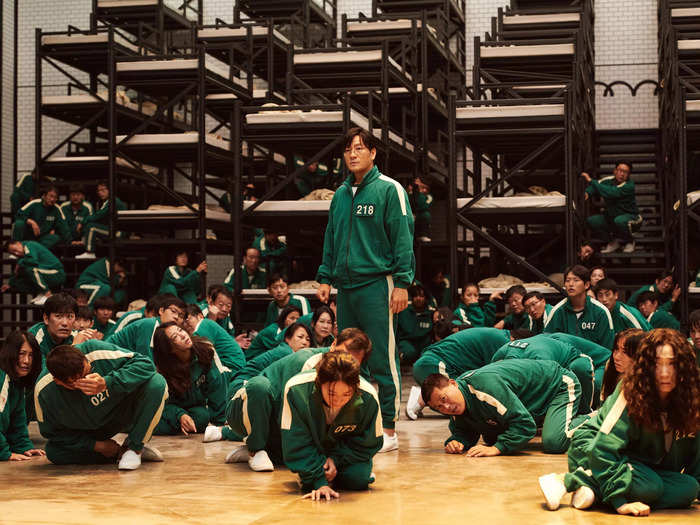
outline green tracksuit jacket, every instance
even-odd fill
[[[700,478],[700,436],[684,437],[651,430],[641,426],[629,417],[627,404],[619,384],[616,390],[589,421],[576,430],[568,453],[570,473],[565,476],[565,484],[571,492],[584,485],[593,489],[599,499],[616,508],[628,502],[641,501],[655,508],[689,507],[697,495]],[[662,471],[661,484],[651,482]]]
[[[208,339],[214,346],[216,353],[222,364],[234,374],[240,370],[245,366],[246,360],[243,352],[236,340],[232,337],[216,322],[210,319],[205,318],[198,323],[193,334]]]
[[[47,248],[38,242],[34,241],[22,241],[25,255],[18,260],[19,273],[15,276],[10,277],[9,282],[11,286],[23,291],[26,286],[26,281],[30,281],[35,284],[36,288],[45,291],[58,288],[65,282],[65,272],[61,261]]]
[[[611,312],[610,311],[613,322],[613,328],[615,334],[629,328],[634,328],[646,331],[650,330],[651,326],[640,312],[635,308],[621,302],[617,301]]]
[[[659,295],[659,310],[664,310],[670,312],[673,310],[674,304],[670,299],[671,297],[671,293],[661,294],[658,290],[656,283],[650,285],[644,286],[632,293],[626,302],[627,305],[637,306],[637,300],[640,294],[646,291],[652,291]]]
[[[316,280],[322,284],[332,284],[341,289],[359,288],[388,275],[392,275],[395,288],[406,288],[413,282],[415,270],[415,260],[413,252],[413,218],[406,192],[398,182],[380,173],[375,165],[364,177],[354,195],[352,189],[353,176],[348,177],[340,188],[335,192],[330,209],[328,223],[324,238],[322,262],[319,268]]]
[[[162,417],[155,430],[155,434],[171,434],[180,432],[180,417],[187,413],[193,417],[198,432],[204,431],[208,423],[221,427],[225,422],[225,413],[227,398],[227,386],[214,360],[206,371],[193,354],[190,366],[190,376],[191,384],[189,389],[181,395],[176,395],[172,390],[163,410]]]
[[[111,286],[111,273],[109,260],[106,258],[100,258],[82,271],[77,281],[77,286],[84,284],[98,284]]]
[[[290,294],[288,303],[284,306],[296,306],[301,309],[301,315],[303,316],[312,313],[309,301],[303,295]],[[274,299],[268,305],[265,320],[265,327],[277,322],[277,320],[281,311],[284,307],[280,307]]]
[[[323,466],[327,457],[332,457],[339,472],[336,482],[343,486],[343,471],[355,464],[364,464],[368,466],[363,486],[352,486],[348,488],[365,488],[369,480],[372,459],[383,444],[383,432],[377,393],[367,381],[361,378],[357,393],[338,413],[332,421],[328,422],[324,410],[325,405],[320,390],[315,383],[316,371],[312,370],[294,376],[286,383],[281,418],[282,445],[284,461],[290,470],[299,474],[302,484],[307,490],[316,489],[328,484],[324,474]],[[363,481],[358,479],[354,481],[361,485]]]
[[[267,289],[267,273],[265,269],[259,266],[253,275],[250,275],[243,265],[241,265],[242,275],[242,289]],[[235,285],[235,269],[231,269],[223,283],[230,291],[234,291]]]
[[[77,209],[73,208],[72,203],[68,201],[60,205],[60,207],[72,240],[79,240],[84,233],[84,227],[85,219],[93,213],[93,207],[89,202],[85,201]],[[83,225],[80,231],[78,231],[78,224]]]
[[[543,434],[543,446],[548,452],[548,432],[545,417],[556,398],[569,389],[569,405],[561,431],[572,429],[571,418],[578,413],[579,393],[578,382],[573,374],[552,361],[540,361],[520,359],[510,359],[490,364],[462,375],[455,380],[467,404],[464,414],[449,417],[451,435],[445,442],[456,440],[465,445],[465,450],[476,444],[480,435],[503,453],[507,454],[520,450],[535,436],[538,423],[544,423]]]
[[[322,354],[329,351],[329,347],[303,349],[284,357],[268,365],[260,374],[268,379],[270,383],[276,407],[281,408],[283,394],[286,383],[295,375],[303,371],[312,369],[319,361]]]
[[[235,338],[235,327],[232,319],[230,315],[222,319],[214,321],[220,326],[233,338]],[[209,312],[209,307],[207,301],[201,301],[198,305],[206,318]]]
[[[450,368],[462,374],[468,371],[480,368],[491,362],[496,351],[511,340],[507,330],[502,330],[494,328],[471,328],[453,334],[427,347],[424,353],[430,352],[436,355]]]
[[[0,461],[7,461],[12,453],[20,454],[28,450],[35,448],[28,435],[27,422],[25,410],[25,399],[24,388],[15,383],[4,370],[0,369]]]
[[[612,350],[614,339],[613,322],[609,311],[603,304],[587,295],[583,313],[579,318],[572,308],[567,297],[554,306],[544,327],[544,332],[550,333],[561,332],[579,336],[597,343]]]
[[[201,274],[189,268],[184,268],[174,265],[170,265],[164,272],[158,294],[171,293],[189,304],[195,304],[201,289]]]
[[[287,275],[287,245],[283,242],[279,241],[273,245],[268,242],[263,234],[255,238],[251,246],[259,250],[261,258],[261,263],[269,274],[278,273],[282,275]]]
[[[509,330],[518,329],[528,329],[530,319],[527,313],[524,312],[519,315],[513,314],[515,313],[510,313],[504,317],[504,328]]]
[[[451,283],[450,282],[449,276],[445,276],[440,284],[436,285],[431,282],[425,284],[424,288],[431,297],[430,303],[436,308],[447,306],[448,307],[451,305],[452,299]],[[415,284],[421,284],[419,280],[415,280]]]
[[[139,353],[152,361],[153,359],[153,338],[155,331],[160,324],[160,317],[154,317],[152,318],[144,318],[129,324],[123,329],[118,332],[115,332],[106,339],[106,341],[127,350]]]
[[[591,180],[585,191],[591,196],[599,195],[605,201],[605,214],[613,217],[624,214],[638,215],[638,210],[635,195],[635,183],[631,180],[622,183],[618,183],[613,175],[596,180]]]
[[[558,333],[547,333],[542,335],[568,344],[572,346],[582,353],[588,356],[592,359],[596,369],[604,369],[605,365],[611,356],[611,350],[599,344],[579,336],[575,336],[568,333],[556,332]]]
[[[124,420],[120,405],[124,399],[157,374],[152,362],[143,356],[101,341],[91,340],[77,345],[90,363],[93,372],[100,374],[105,379],[107,387],[105,391],[90,397],[77,390],[70,390],[59,386],[53,381],[53,377],[45,367],[35,386],[35,405],[40,432],[49,441],[47,448],[53,443],[64,449],[71,449],[77,452],[94,450],[96,440],[89,432],[101,429],[116,419]]]
[[[139,320],[144,318],[145,312],[145,306],[141,308],[136,310],[126,312],[118,319],[115,327],[113,333],[119,332],[127,326],[132,323]]]
[[[73,339],[73,335],[68,336],[67,338],[60,342],[56,342],[49,333],[46,324],[42,321],[31,326],[28,330],[28,332],[34,335],[40,348],[43,358],[45,359],[49,352],[56,346],[63,344],[72,344]]]
[[[495,303],[488,301],[482,306],[476,303],[466,305],[461,301],[453,313],[462,323],[476,327],[488,327],[493,326],[495,319]]]
[[[84,219],[84,228],[89,225],[99,225],[107,228],[109,224],[109,200],[107,200],[98,203],[95,207],[96,211]],[[126,210],[127,208],[126,204],[117,197],[115,197],[115,200],[117,211]]]
[[[15,218],[19,210],[34,197],[35,187],[36,184],[34,178],[31,173],[26,173],[18,180],[14,188],[10,197],[11,205],[11,216]]]
[[[283,339],[284,330],[276,323],[269,325],[262,329],[252,341],[245,353],[246,360],[250,361],[264,352],[276,347]]]
[[[676,330],[680,330],[680,322],[670,313],[660,309],[658,309],[650,315],[647,319],[647,321],[653,329],[660,328],[671,328]]]
[[[426,306],[422,312],[416,312],[411,303],[407,308],[398,314],[398,331],[397,336],[401,353],[412,361],[418,358],[424,349],[431,343],[433,326],[432,317],[434,309]]]
[[[15,218],[16,223],[21,222],[26,234],[30,234],[33,239],[34,235],[29,226],[24,226],[27,219],[32,219],[39,225],[40,231],[38,238],[48,233],[52,230],[62,241],[69,241],[71,237],[69,229],[62,212],[61,208],[55,204],[49,207],[44,205],[42,199],[35,199],[30,201],[20,208]],[[15,237],[19,240],[24,240],[24,238]]]
[[[284,341],[277,346],[260,354],[253,359],[249,360],[246,364],[234,377],[234,381],[247,380],[261,373],[262,371],[273,363],[285,357],[294,353],[293,349]]]
[[[539,319],[535,319],[528,315],[528,321],[524,328],[528,329],[534,334],[538,334],[544,332],[544,327],[547,323],[551,315],[551,312],[553,308],[550,304],[545,304],[545,310],[543,316]]]
[[[93,322],[93,328],[103,334],[103,339],[108,338],[113,332],[116,326],[116,322],[110,319],[108,321],[106,324],[102,324],[98,323],[97,319],[98,318],[94,317]]]

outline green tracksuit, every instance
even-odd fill
[[[31,326],[27,331],[34,335],[40,348],[42,356],[45,359],[49,352],[56,346],[64,344],[72,344],[73,338],[72,334],[62,341],[56,342],[50,334],[46,325],[44,322],[40,322]]]
[[[35,187],[35,180],[31,173],[26,173],[18,180],[10,196],[11,208],[11,216],[15,218],[20,209],[34,197]]]
[[[579,336],[599,344],[609,349],[613,348],[614,337],[613,324],[611,314],[603,304],[587,296],[584,308],[580,316],[572,309],[568,298],[564,299],[554,306],[544,327],[544,332],[548,333],[561,332]]]
[[[228,371],[224,373],[225,380],[239,371],[246,365],[246,360],[242,350],[236,340],[227,333],[219,324],[212,320],[204,318],[200,321],[196,327],[193,335],[203,337],[209,340],[214,346],[216,353],[222,364]]]
[[[126,312],[118,319],[115,327],[114,332],[115,333],[120,331],[130,324],[143,318],[145,314],[145,306],[141,308],[136,310]]]
[[[97,317],[94,317],[93,322],[93,328],[103,334],[103,339],[108,338],[113,332],[116,326],[116,322],[110,319],[108,321],[106,324],[100,324],[97,319]]]
[[[504,455],[521,450],[535,436],[538,424],[542,424],[542,444],[544,453],[561,453],[565,451],[577,425],[584,421],[585,417],[574,418],[578,412],[580,397],[580,386],[574,374],[552,361],[540,361],[520,359],[510,359],[490,364],[462,375],[455,380],[466,402],[465,413],[450,417],[449,427],[451,435],[444,444],[455,439],[465,446],[465,450],[475,445],[481,435],[488,444],[497,447]]]
[[[660,293],[656,284],[643,286],[630,295],[630,296],[625,304],[636,306],[639,295],[646,291],[651,291],[656,293],[659,298],[659,310],[671,312],[674,306],[674,302],[670,300],[671,296],[671,292],[664,294]]]
[[[523,327],[530,330],[535,335],[544,332],[544,326],[548,323],[553,307],[549,304],[545,304],[545,310],[543,316],[539,319],[535,319],[528,315],[528,323]]]
[[[413,219],[407,194],[398,182],[380,173],[375,165],[365,176],[359,186],[353,186],[354,178],[352,174],[335,193],[330,207],[328,223],[324,236],[323,255],[316,279],[320,284],[333,284],[337,289],[337,323],[339,332],[348,327],[357,327],[366,332],[373,344],[373,348],[364,371],[377,381],[384,428],[393,428],[399,416],[401,390],[399,356],[396,348],[395,329],[395,316],[388,310],[393,287],[406,288],[413,282],[415,271],[415,260],[413,252]]]
[[[329,334],[327,337],[320,341],[317,340],[312,325],[313,316],[313,312],[311,312],[298,318],[297,322],[303,324],[308,327],[311,331],[313,344],[317,347],[328,347],[332,344],[335,339],[333,335]],[[283,330],[283,332],[279,338],[280,341],[284,340],[288,327]]]
[[[311,313],[311,309],[309,301],[303,296],[294,294],[290,294],[288,303],[284,306],[296,306],[301,309],[302,316]],[[279,315],[284,307],[280,307],[274,299],[268,305],[265,320],[265,327],[277,322]]]
[[[530,319],[527,313],[523,312],[520,314],[510,313],[504,317],[504,328],[509,330],[520,329],[528,329]]]
[[[640,312],[635,308],[621,302],[617,301],[611,312],[610,311],[613,322],[614,333],[616,334],[628,328],[634,328],[646,331],[650,330],[651,326]]]
[[[214,359],[209,368],[205,369],[193,354],[190,366],[190,387],[182,395],[176,395],[172,390],[163,410],[161,418],[154,430],[155,435],[176,435],[181,433],[180,418],[187,413],[194,421],[197,432],[203,432],[210,423],[216,426],[222,426],[225,422],[225,413],[227,397],[227,385]]]
[[[230,392],[233,394],[227,406],[227,422],[231,430],[224,426],[224,437],[233,440],[237,437],[244,436],[248,448],[252,453],[265,449],[275,463],[282,463],[282,454],[279,422],[284,388],[288,380],[300,372],[314,367],[328,348],[313,348],[300,350],[270,364],[259,374],[247,380],[234,380],[230,386]]]
[[[403,362],[408,363],[413,363],[418,359],[425,348],[431,343],[433,326],[432,317],[434,309],[426,306],[422,312],[417,312],[411,303],[407,308],[398,314],[398,331],[397,335],[399,348],[399,353]]]
[[[279,273],[281,275],[287,275],[288,260],[287,259],[287,244],[278,240],[276,244],[272,244],[268,242],[264,235],[255,238],[251,247],[259,249],[261,260],[261,265],[267,270],[267,274]]]
[[[93,396],[84,395],[80,390],[70,390],[56,384],[51,374],[44,368],[35,388],[35,405],[40,432],[48,441],[45,448],[48,459],[55,464],[89,464],[114,462],[116,458],[107,458],[94,451],[95,442],[108,439],[120,432],[128,432],[129,448],[138,452],[151,437],[153,430],[160,419],[168,394],[166,380],[157,373],[152,362],[143,356],[101,341],[91,340],[78,346],[91,366],[92,372],[100,374],[106,381],[107,387],[105,391]]]
[[[66,224],[61,208],[57,205],[45,206],[42,199],[35,199],[30,201],[21,207],[15,218],[12,236],[13,240],[28,241],[37,241],[47,248],[50,249],[58,243],[62,241],[70,241],[70,233]],[[40,231],[38,236],[34,234],[33,229],[25,223],[28,219],[32,219],[38,224]]]
[[[14,382],[4,370],[0,369],[0,461],[7,461],[12,453],[20,454],[35,448],[32,442],[29,438],[27,426],[27,419],[25,411],[25,389]]]
[[[284,341],[277,346],[262,353],[253,359],[248,361],[243,368],[238,371],[234,377],[234,381],[239,382],[248,380],[260,374],[263,370],[276,361],[294,353],[293,349]]]
[[[328,179],[329,169],[327,165],[323,163],[318,163],[316,171],[312,172],[306,170],[300,175],[295,178],[295,184],[301,196],[305,196],[318,187],[324,187],[324,182]],[[294,159],[294,170],[301,168],[307,162],[301,157],[295,154]]]
[[[258,267],[255,272],[251,275],[243,265],[241,265],[242,275],[242,289],[267,289],[267,273],[265,269],[266,268]],[[233,292],[235,287],[235,269],[231,269],[223,283],[229,290]]]
[[[413,366],[413,375],[420,386],[430,374],[438,373],[454,379],[468,371],[480,368],[490,363],[495,352],[510,340],[509,331],[492,328],[471,328],[453,334],[427,347],[422,355]]]
[[[201,290],[201,274],[191,269],[171,265],[164,272],[160,287],[157,293],[162,294],[172,294],[181,299],[188,304],[196,304],[198,296]]]
[[[482,306],[477,303],[466,305],[461,301],[453,313],[462,323],[475,327],[486,327],[493,326],[495,319],[495,303],[488,301]]]
[[[106,258],[101,258],[88,266],[79,276],[77,282],[76,286],[89,294],[88,304],[92,305],[96,298],[112,295],[111,268],[110,261]],[[124,304],[126,301],[126,292],[121,289],[115,289],[113,295],[114,300],[118,304]]]
[[[71,202],[68,201],[60,205],[71,240],[79,240],[82,236],[83,230],[85,226],[85,219],[93,213],[93,206],[85,200],[77,209],[73,207]],[[78,225],[82,225],[80,230],[78,230]]]
[[[430,208],[433,202],[433,197],[430,193],[426,194],[420,192],[416,188],[411,195],[411,205],[415,214],[415,233],[416,237],[430,237],[430,227],[431,219]]]
[[[109,200],[99,203],[96,207],[96,211],[84,220],[84,235],[83,239],[85,243],[86,251],[91,252],[95,251],[96,242],[98,238],[104,238],[109,236]],[[127,205],[118,198],[115,198],[117,211],[126,210]]]
[[[526,359],[554,361],[564,368],[575,374],[581,387],[581,400],[580,407],[583,412],[586,406],[592,408],[595,389],[595,365],[591,357],[587,355],[569,343],[552,338],[545,334],[541,334],[533,337],[509,342],[498,350],[493,357],[494,362],[506,359]]]
[[[695,279],[695,285],[696,287],[700,287],[700,271],[699,269]]]
[[[640,425],[630,418],[626,402],[619,384],[615,393],[608,398],[598,412],[575,432],[568,453],[569,472],[565,477],[565,485],[570,492],[584,485],[592,489],[597,498],[617,509],[623,504],[640,501],[656,509],[690,507],[698,495],[700,476],[700,435],[686,437],[650,430]]]
[[[23,241],[24,256],[18,258],[16,274],[9,278],[8,282],[13,290],[25,293],[36,294],[58,289],[65,283],[66,277],[63,266],[59,259],[43,245],[35,241]]]
[[[152,318],[145,318],[131,323],[121,330],[117,332],[116,331],[105,340],[120,347],[140,354],[153,361],[153,338],[155,331],[160,324],[160,317],[154,317]]]
[[[289,469],[299,475],[304,493],[328,485],[324,472],[324,463],[328,457],[332,458],[338,471],[336,478],[332,482],[333,487],[357,490],[366,489],[371,481],[372,459],[383,444],[383,431],[379,409],[379,400],[375,389],[362,377],[358,390],[351,400],[331,419],[327,412],[320,388],[316,386],[316,369],[294,376],[286,383],[281,418],[282,449],[285,463]]]
[[[638,230],[642,223],[642,218],[639,214],[636,202],[634,181],[630,180],[619,184],[613,175],[597,180],[591,180],[585,191],[591,196],[601,196],[605,204],[605,209],[603,214],[589,216],[587,221],[593,233],[606,241],[612,238],[619,238],[629,242],[633,240],[632,233]]]
[[[277,346],[283,338],[284,330],[280,328],[278,324],[274,323],[263,328],[251,342],[245,353],[246,360],[250,361],[264,352]]]
[[[657,309],[646,319],[653,329],[660,328],[671,328],[676,330],[680,330],[680,322],[670,313],[661,309]]]
[[[233,338],[235,338],[235,326],[232,319],[230,315],[224,318],[214,321],[220,326]],[[207,301],[203,301],[198,304],[204,316],[207,317],[209,312],[209,307]]]

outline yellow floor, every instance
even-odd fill
[[[446,455],[441,445],[447,434],[447,420],[427,411],[426,416],[415,422],[402,419],[399,423],[400,451],[376,456],[374,470],[377,480],[370,491],[361,493],[342,492],[340,500],[330,503],[301,500],[296,477],[282,467],[271,473],[253,473],[245,464],[225,465],[223,458],[236,444],[225,442],[203,444],[200,437],[155,437],[151,443],[162,451],[166,459],[164,463],[146,463],[136,472],[119,472],[114,465],[89,467],[53,466],[43,458],[19,463],[0,463],[0,523],[100,524],[214,523],[234,525],[260,523],[343,525],[382,524],[485,524],[516,523],[520,525],[628,523],[635,518],[620,517],[604,509],[577,511],[566,504],[557,512],[546,511],[537,483],[538,475],[566,469],[566,455],[544,455],[535,440],[525,452],[515,456],[488,458],[470,458]],[[636,518],[645,523],[700,524],[700,504],[689,510],[653,512],[650,518]],[[37,446],[43,445],[34,422],[29,431]]]

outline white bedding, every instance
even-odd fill
[[[509,15],[504,15],[503,20],[504,24],[520,25],[525,24],[549,24],[569,22],[578,22],[580,19],[580,13],[557,13],[555,14]]]
[[[199,66],[199,60],[195,58],[187,59],[179,59],[159,60],[152,60],[121,62],[117,63],[117,72],[153,71],[178,70],[197,69]],[[230,71],[228,64],[206,53],[205,58],[205,66],[209,71],[229,80],[245,88],[247,87],[247,82],[239,77],[229,75]]]
[[[700,8],[696,7],[692,8],[675,8],[671,10],[671,14],[673,18],[679,18],[700,16]]]
[[[564,104],[538,104],[536,105],[517,105],[461,107],[456,109],[456,116],[458,120],[465,119],[498,118],[528,117],[543,116],[564,116]]]
[[[533,195],[530,196],[492,197],[484,197],[475,203],[471,208],[490,209],[506,209],[529,208],[551,208],[562,207],[566,205],[566,197],[562,195],[553,195],[543,196]],[[472,198],[457,198],[457,208],[465,206]]]
[[[700,100],[687,100],[686,103],[686,110],[689,111],[700,111]]]
[[[242,296],[270,298],[269,292],[265,289],[242,289]],[[317,289],[311,288],[290,288],[290,293],[297,295],[301,295],[310,298],[315,298],[317,293]],[[337,295],[337,288],[331,288],[331,295]]]
[[[98,8],[106,9],[109,8],[129,7],[158,6],[158,0],[98,0]],[[182,8],[183,0],[163,0],[163,4],[167,7],[182,14]],[[196,14],[192,9],[188,9],[186,13],[188,18],[196,18]],[[196,6],[196,1],[191,4]]]
[[[685,40],[678,40],[678,50],[696,50],[700,49],[700,39],[691,39]]]
[[[500,46],[490,46],[481,44],[480,53],[482,58],[504,58],[561,55],[573,55],[575,49],[573,43],[561,44],[520,45]]]
[[[361,51],[341,51],[305,53],[296,53],[294,56],[294,65],[325,64],[343,63],[354,62],[378,62],[382,60],[382,50],[363,50]],[[410,74],[404,71],[401,67],[392,57],[388,57],[388,61],[392,66],[401,71],[409,78],[411,78]]]
[[[695,286],[694,283],[693,283],[689,285],[688,292],[691,294],[700,294],[700,287]]]
[[[286,200],[273,200],[263,202],[251,213],[264,212],[328,212],[331,202],[330,200],[318,201]],[[187,207],[165,206],[158,205],[156,209],[136,210],[119,210],[118,215],[122,217],[163,216],[170,216],[174,218],[180,218],[195,217],[198,215]],[[207,219],[225,222],[230,222],[231,217],[229,212],[207,209],[206,214]],[[249,208],[256,201],[244,201],[243,205],[243,209]]]
[[[78,33],[69,35],[65,34],[61,35],[46,35],[42,37],[42,45],[72,45],[102,43],[108,43],[109,39],[109,34],[105,32],[93,34],[84,34]],[[114,33],[114,42],[122,46],[135,52],[139,52],[139,47],[119,34]]]
[[[109,156],[67,156],[53,155],[44,162],[50,163],[73,162],[79,163],[82,162],[86,163],[91,162],[109,162]],[[133,165],[121,157],[116,157],[116,165],[133,169]],[[145,164],[139,164],[140,168],[149,173],[157,173],[159,168]]]
[[[198,32],[198,38],[243,38],[248,36],[248,29],[244,27],[233,28],[222,26],[223,27],[199,29]],[[254,36],[266,36],[268,33],[268,28],[261,26],[252,26],[251,33]],[[273,29],[274,36],[286,44],[290,44],[289,40],[277,30]]]
[[[80,94],[76,95],[54,95],[42,97],[42,105],[71,105],[76,104],[101,103],[108,100],[108,96],[99,93],[97,97],[90,94]],[[123,97],[117,96],[117,103],[122,106],[127,107],[135,111],[139,111],[147,115],[152,115],[156,113],[157,109],[155,105],[144,104],[139,109],[139,105]]]
[[[134,146],[157,145],[195,144],[199,141],[199,132],[191,133],[167,133],[139,134],[135,135],[128,140],[127,144]],[[230,142],[211,134],[207,134],[204,139],[208,145],[228,151],[230,151]],[[127,135],[118,135],[116,138],[117,143],[123,142]]]

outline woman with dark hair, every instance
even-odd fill
[[[209,430],[208,424],[219,427],[225,423],[225,410],[227,398],[226,385],[218,368],[215,363],[213,346],[206,338],[192,337],[175,322],[167,322],[158,327],[154,334],[153,357],[157,370],[167,381],[169,397],[165,405],[161,419],[153,433],[157,435],[174,435],[181,432],[186,435],[205,431],[203,442],[211,441],[209,434],[216,434],[221,440],[221,429]]]
[[[615,337],[612,355],[606,364],[605,370],[602,383],[601,396],[601,402],[608,398],[615,390],[621,378],[631,367],[639,344],[641,340],[645,335],[645,331],[638,329],[630,328],[617,333]]]
[[[302,313],[299,307],[292,305],[287,305],[281,311],[276,322],[262,329],[253,340],[245,351],[246,360],[249,361],[266,351],[276,347],[284,337],[283,335],[284,329],[293,324],[300,318]]]
[[[606,401],[597,414],[575,432],[568,454],[570,472],[564,475],[551,474],[540,477],[540,485],[549,508],[555,511],[566,492],[575,492],[571,502],[575,508],[586,509],[596,501],[601,501],[615,508],[618,513],[639,516],[649,515],[650,509],[688,508],[698,496],[700,475],[700,374],[691,344],[673,329],[656,329],[646,334],[641,341],[631,366],[615,391]]]
[[[590,269],[590,287],[586,293],[591,297],[596,298],[595,292],[595,288],[599,282],[607,277],[606,271],[603,266],[595,266]]]
[[[197,298],[201,290],[201,274],[207,271],[207,261],[205,260],[199,263],[195,270],[188,268],[189,259],[187,251],[181,250],[175,254],[175,264],[167,267],[164,272],[160,287],[157,293],[162,294],[172,294],[181,299],[188,304],[193,304],[197,302]]]
[[[345,350],[325,353],[314,370],[297,374],[286,383],[281,417],[282,449],[285,464],[300,476],[303,491],[308,492],[304,497],[314,500],[329,499],[340,496],[332,487],[364,491],[374,479],[372,475],[372,459],[383,444],[383,431],[376,391],[368,382],[360,377],[360,364]]]
[[[311,327],[314,345],[318,347],[329,347],[333,342],[335,338],[333,334],[336,320],[336,316],[329,306],[322,305],[314,310],[313,316],[311,322]]]
[[[41,370],[42,364],[42,358],[39,346],[34,336],[28,332],[16,330],[9,334],[0,350],[0,461],[18,461],[30,459],[34,456],[45,456],[45,451],[35,448],[28,434],[25,406],[25,390],[31,391]]]

